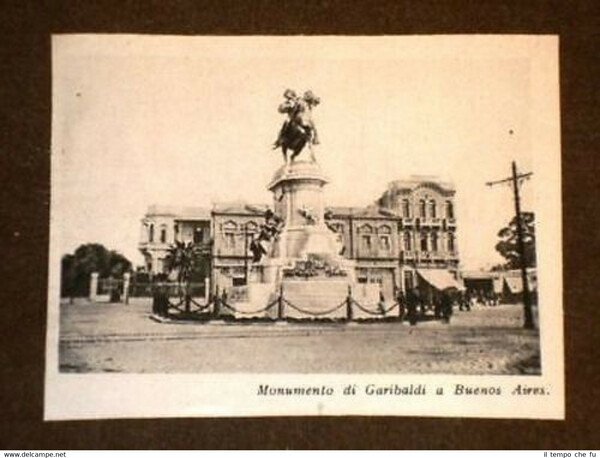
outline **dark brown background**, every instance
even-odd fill
[[[11,7],[3,1],[0,19],[0,134],[1,222],[0,301],[1,323],[6,326],[0,351],[3,380],[0,401],[0,449],[232,448],[599,448],[599,317],[600,304],[598,294],[599,212],[596,200],[600,186],[598,152],[598,51],[600,2],[504,1],[378,1],[366,2],[334,1],[99,1],[29,2],[16,0]],[[564,249],[567,421],[553,421],[413,418],[356,418],[197,419],[42,422],[48,238],[50,121],[51,117],[50,33],[85,33],[238,34],[318,34],[535,33],[560,35]]]

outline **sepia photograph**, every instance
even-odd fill
[[[214,37],[69,34],[52,36],[52,98],[51,207],[45,419],[186,416],[319,415],[416,415],[536,418],[564,418],[564,398],[558,38],[548,36]]]

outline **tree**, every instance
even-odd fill
[[[521,262],[517,240],[517,221],[515,216],[510,222],[508,226],[503,228],[498,232],[498,236],[501,240],[496,244],[495,248],[507,261],[504,267],[507,269],[517,269],[521,267]],[[535,233],[535,217],[533,212],[521,212],[521,220],[523,233],[524,253],[524,264],[527,268],[536,266]]]
[[[176,272],[177,276],[177,280],[184,295],[186,309],[189,313],[191,299],[190,288],[193,278],[199,274],[205,274],[206,269],[204,256],[202,254],[200,245],[192,242],[186,242],[176,241],[169,248],[165,260],[165,266],[169,273]]]
[[[90,243],[82,245],[77,248],[73,254],[67,254],[62,257],[61,264],[61,296],[75,297],[88,296],[90,284],[89,284],[91,273],[98,272],[100,278],[106,278],[110,277],[119,278],[126,272],[130,271],[132,266],[131,262],[121,254],[113,250],[109,250],[101,244]]]

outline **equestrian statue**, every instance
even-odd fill
[[[295,91],[288,89],[283,94],[285,101],[279,105],[278,112],[288,115],[281,128],[277,139],[274,144],[273,149],[281,148],[286,165],[288,162],[288,156],[287,151],[291,150],[291,157],[289,160],[292,163],[308,143],[311,154],[311,161],[315,161],[312,145],[317,145],[319,142],[316,128],[312,120],[312,108],[316,106],[320,103],[320,99],[313,94],[312,91],[306,91],[302,97],[298,96]]]

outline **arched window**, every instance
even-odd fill
[[[409,218],[410,216],[410,207],[409,200],[407,199],[403,199],[402,202],[402,216],[406,218]]]
[[[411,251],[412,249],[411,233],[408,231],[407,230],[404,234],[404,247],[405,251]]]
[[[256,222],[252,221],[250,221],[246,223],[245,228],[248,234],[249,233],[253,233],[257,231],[258,230],[258,226]]]
[[[421,218],[425,218],[426,216],[426,204],[425,200],[421,199],[419,202],[419,210],[420,208],[419,214]]]
[[[454,212],[453,203],[450,201],[446,201],[446,217],[449,218],[454,218]]]
[[[438,250],[438,234],[435,232],[434,231],[431,235],[431,249],[433,252],[437,252]]]
[[[390,236],[387,234],[381,234],[383,235],[379,235],[380,248],[384,251],[388,253],[391,249],[391,245]]]
[[[425,251],[424,252],[428,251],[427,235],[426,233],[422,233],[420,239],[420,245],[421,251]]]
[[[222,226],[225,248],[232,250],[235,248],[235,239],[238,227],[238,226],[235,222],[230,220],[230,221],[225,222]]]
[[[174,240],[177,241],[179,240],[179,225],[178,223],[174,223],[173,229],[174,235]]]
[[[358,228],[358,232],[361,233],[365,233],[369,234],[373,232],[373,228],[368,224],[363,224]]]
[[[448,233],[447,240],[447,248],[449,252],[454,252],[455,248],[455,243],[454,234],[452,233]]]
[[[167,231],[166,226],[162,225],[160,229],[160,242],[162,243],[166,243],[167,233]]]
[[[235,247],[235,233],[231,232],[225,232],[224,234],[225,244],[226,248],[230,249],[234,249]]]
[[[223,231],[232,232],[236,232],[238,228],[238,226],[234,221],[230,220],[229,220],[224,223],[223,223],[222,227]]]
[[[368,224],[364,224],[358,227],[358,232],[362,235],[360,236],[361,246],[362,250],[364,254],[370,254],[372,247],[372,238],[373,228]]]
[[[437,217],[436,212],[437,214],[436,204],[435,200],[431,200],[430,203],[430,215],[432,218],[436,218]]]
[[[372,247],[372,236],[369,234],[364,234],[362,235],[361,236],[361,241],[363,250],[367,253],[371,251]]]
[[[153,242],[154,240],[154,225],[152,224],[149,225],[148,234],[148,240],[149,242]]]
[[[377,232],[378,232],[379,244],[380,249],[385,252],[391,252],[391,233],[392,231],[389,225],[384,224],[378,227]]]

